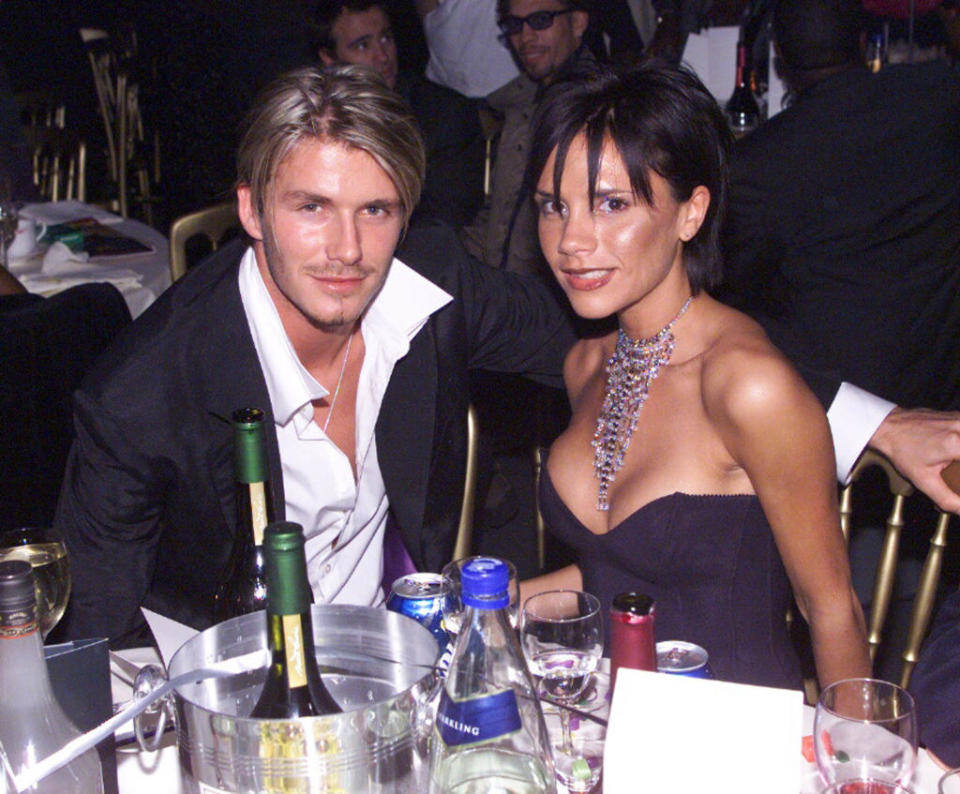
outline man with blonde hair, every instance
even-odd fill
[[[198,627],[210,624],[213,596],[235,537],[229,415],[240,406],[265,410],[270,481],[277,517],[302,523],[307,539],[308,574],[318,603],[382,604],[385,536],[394,525],[414,566],[437,570],[451,558],[464,480],[469,368],[491,368],[556,378],[570,337],[564,315],[540,284],[485,268],[467,257],[446,227],[409,223],[424,179],[423,146],[407,104],[364,68],[302,69],[277,79],[256,101],[238,152],[238,211],[250,244],[224,247],[165,294],[107,354],[76,397],[77,438],[69,460],[57,521],[68,541],[75,587],[67,627],[70,636],[107,635],[116,644],[141,641],[140,605]]]

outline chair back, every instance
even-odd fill
[[[65,104],[45,91],[39,90],[17,94],[15,99],[20,109],[23,132],[31,154],[33,180],[42,198],[51,201],[73,199],[86,201],[86,180],[87,152],[85,140],[66,126]]]
[[[453,556],[454,561],[471,555],[472,536],[475,512],[478,461],[479,427],[477,411],[472,403],[468,406],[467,421],[467,461],[462,506]]]
[[[189,263],[187,246],[193,238],[201,237],[205,238],[211,249],[216,250],[230,232],[241,228],[235,203],[229,202],[208,207],[178,218],[170,227],[170,260],[171,280],[175,281],[186,273]]]
[[[841,525],[845,535],[849,539],[852,523],[854,486],[865,470],[877,466],[883,471],[892,499],[891,507],[886,520],[884,539],[876,571],[868,627],[868,637],[871,659],[875,659],[883,638],[883,632],[893,595],[899,556],[901,535],[904,525],[904,509],[906,500],[914,494],[914,488],[894,467],[887,458],[869,449],[861,457],[851,473],[850,482],[843,490],[841,496]],[[931,620],[943,563],[950,514],[938,510],[931,533],[930,546],[922,569],[913,603],[906,641],[902,653],[901,685],[907,686]]]

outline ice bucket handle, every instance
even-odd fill
[[[148,707],[134,718],[134,733],[142,751],[152,752],[158,749],[166,727],[168,716],[175,721],[175,715],[172,697],[172,693],[168,693],[152,701]],[[149,696],[166,684],[167,680],[162,668],[154,664],[147,664],[138,671],[133,686],[133,696],[137,699]],[[152,716],[160,712],[152,736],[146,736],[142,720],[148,715]]]

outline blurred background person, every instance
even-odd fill
[[[347,63],[369,67],[378,72],[390,88],[401,94],[410,104],[422,130],[427,151],[427,173],[423,197],[419,211],[433,213],[455,226],[461,226],[473,217],[479,208],[483,197],[484,148],[479,116],[474,105],[458,93],[425,78],[415,71],[400,68],[400,58],[387,3],[382,0],[321,0],[314,15],[317,55],[324,64]]]

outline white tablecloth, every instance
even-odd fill
[[[55,275],[42,272],[43,251],[39,250],[29,257],[10,260],[9,269],[30,292],[47,296],[54,294],[77,284],[104,281],[114,283],[122,293],[133,317],[137,317],[171,284],[168,240],[163,234],[141,222],[121,217],[96,207],[76,201],[63,201],[26,205],[19,212],[48,224],[53,224],[91,217],[150,247],[150,252],[114,256],[92,257],[88,262],[72,264]]]

